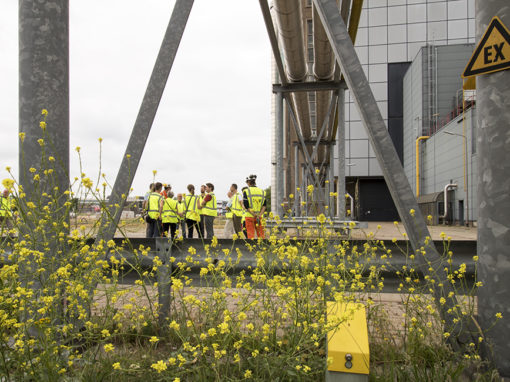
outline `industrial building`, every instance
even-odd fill
[[[443,46],[427,45],[420,50],[404,76],[403,85],[403,161],[406,174],[424,215],[433,217],[431,223],[464,224],[477,219],[477,195],[476,191],[477,177],[476,158],[476,96],[475,90],[464,90],[461,75],[474,49],[473,43]]]
[[[446,1],[418,0],[341,0],[338,7],[348,28],[358,30],[352,35],[357,53],[393,142],[415,192],[416,188],[415,148],[416,140],[410,136],[429,134],[451,113],[452,100],[461,88],[460,75],[471,53],[460,54],[466,60],[448,71],[438,67],[443,61],[437,57],[447,55],[450,48],[454,50],[472,51],[475,38],[475,0]],[[330,205],[329,214],[343,218],[344,211],[352,209],[342,205],[343,199],[336,204],[327,198],[329,192],[348,193],[353,201],[352,218],[361,221],[389,221],[398,219],[398,214],[387,187],[375,153],[369,142],[358,111],[349,90],[345,90],[345,100],[335,99],[335,91],[320,91],[292,93],[297,123],[303,127],[304,138],[312,154],[315,145],[318,153],[312,159],[314,168],[319,172],[318,178],[324,205]],[[291,10],[282,8],[287,2],[274,0],[272,10],[290,80],[300,82],[326,82],[338,79],[339,72],[332,62],[333,56],[310,1],[293,2],[301,6]],[[273,198],[273,211],[282,202],[287,202],[286,196],[314,181],[306,174],[306,159],[300,155],[298,138],[291,127],[292,117],[284,106],[284,134],[282,143],[277,143],[276,110],[277,96],[274,95],[275,124],[273,144],[273,189],[280,192],[281,198]],[[428,104],[421,105],[421,113],[417,110],[405,117],[404,77],[419,55],[431,61],[422,67],[416,64],[412,68],[431,80],[423,81],[420,91]],[[458,174],[444,175],[456,183],[462,178],[455,191],[457,197],[454,215],[443,221],[456,222],[475,217],[474,203],[464,196],[463,164]],[[422,195],[437,192],[437,187],[444,179],[437,176],[429,178],[430,170],[437,175],[444,170],[430,167],[429,160],[434,164],[433,151],[429,152],[428,147],[438,139],[434,138],[428,143],[421,142],[423,169]],[[448,152],[461,155],[456,159],[463,161],[462,138],[449,135],[445,141],[457,146]],[[442,88],[435,80],[441,71],[441,84],[445,83],[445,78],[451,76],[451,83],[460,84],[455,90]],[[282,182],[277,181],[277,153],[279,146],[283,152]],[[459,211],[459,200],[464,200],[464,216]],[[336,114],[334,102],[344,105],[344,114],[339,106]],[[309,213],[296,209],[292,212],[296,215]],[[355,14],[357,5],[360,9],[357,25]],[[345,192],[339,179],[345,178]],[[301,22],[298,26],[294,16],[299,15]],[[280,83],[275,71],[274,84]],[[468,214],[466,205],[472,206]],[[321,134],[325,120],[327,125]],[[424,49],[431,53],[423,55]]]

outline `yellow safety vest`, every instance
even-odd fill
[[[177,207],[178,202],[175,200],[170,198],[166,198],[163,205],[162,212],[162,223],[176,223],[178,222],[178,218],[177,211],[178,205]]]
[[[9,198],[6,198],[2,196],[0,196],[1,200],[0,209],[0,216],[5,217],[10,217],[11,215],[11,202]]]
[[[186,218],[191,220],[198,221],[200,220],[198,209],[198,201],[199,197],[195,195],[186,195],[185,198],[185,204]]]
[[[265,194],[263,190],[257,187],[249,187],[245,191],[249,204],[249,208],[256,213],[260,212],[264,203],[265,198]],[[246,217],[254,217],[250,212],[246,211]]]
[[[184,220],[185,218],[184,214],[185,210],[185,204],[182,200],[181,202],[177,202],[177,211],[183,215],[182,217],[180,216],[178,216],[179,221],[180,220]]]
[[[210,196],[211,194],[211,200],[208,201],[202,209],[202,215],[213,216],[213,217],[217,216],[217,202],[214,193],[209,193]]]
[[[230,208],[233,214],[239,217],[241,217],[243,216],[243,212],[244,210],[239,199],[240,194],[238,193],[237,193],[230,199],[232,200],[232,204]]]
[[[159,219],[160,215],[159,213],[160,203],[162,197],[160,194],[152,192],[154,193],[149,194],[147,206],[148,204],[148,216],[153,219]]]

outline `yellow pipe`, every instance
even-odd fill
[[[359,22],[361,15],[363,4],[363,0],[353,0],[353,2],[351,8],[351,13],[349,23],[348,32],[354,45],[355,42],[358,29]]]
[[[420,194],[420,165],[419,146],[419,141],[427,139],[431,137],[429,136],[421,136],[416,139],[416,196],[418,197]]]

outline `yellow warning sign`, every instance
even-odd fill
[[[462,76],[464,78],[504,70],[510,68],[510,32],[496,15],[491,21],[486,31],[477,46]]]

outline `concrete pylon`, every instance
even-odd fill
[[[510,377],[510,200],[510,107],[508,103],[510,96],[510,69],[494,73],[481,75],[477,79],[477,105],[478,133],[477,142],[479,183],[478,188],[478,254],[480,259],[479,278],[485,285],[478,292],[478,307],[480,322],[483,328],[490,328],[497,313],[503,313],[503,318],[487,334],[494,361],[502,377]],[[506,26],[510,27],[510,4],[508,0],[476,0],[476,27],[477,41],[479,41],[493,17],[497,15]]]
[[[19,132],[25,134],[24,143],[20,144],[19,167],[19,180],[30,200],[33,187],[33,177],[27,170],[32,167],[40,171],[42,150],[38,141],[42,136],[42,131],[38,123],[42,120],[41,109],[48,109],[46,155],[56,157],[55,179],[61,193],[69,188],[69,4],[68,0],[57,0],[37,1],[19,0]]]

